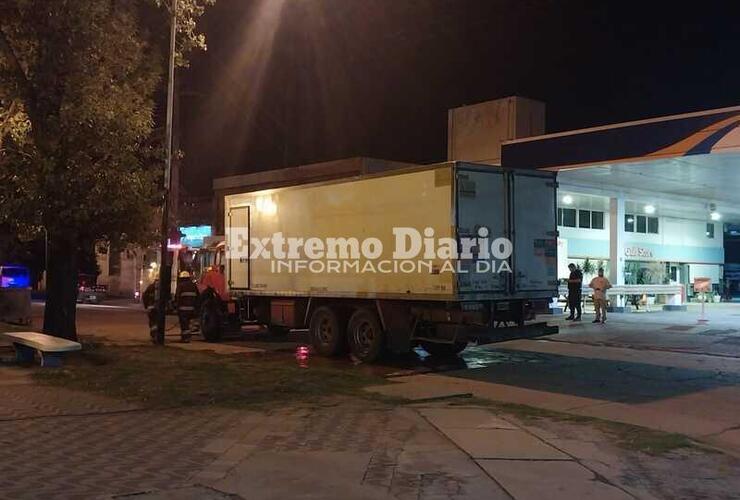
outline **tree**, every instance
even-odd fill
[[[593,274],[596,270],[596,268],[593,263],[589,258],[586,258],[584,262],[583,263],[582,270],[585,275],[589,275]]]
[[[49,237],[47,296],[43,331],[66,338],[76,338],[75,318],[78,264],[81,252],[102,240],[141,244],[151,241],[155,210],[162,200],[161,140],[154,134],[155,96],[160,87],[163,63],[167,60],[162,41],[169,22],[161,0],[0,0],[0,223],[8,223],[19,233],[29,233],[45,227]],[[187,51],[206,46],[194,24],[212,0],[179,0],[178,62],[184,66]],[[152,28],[159,21],[161,33]]]

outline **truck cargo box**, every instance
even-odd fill
[[[556,195],[555,172],[515,171],[492,166],[458,162],[449,162],[345,179],[234,194],[225,197],[226,272],[230,291],[250,295],[462,301],[507,298],[547,298],[557,295],[557,268]],[[418,254],[414,255],[411,242],[415,233],[425,238]],[[291,257],[287,241],[281,246],[275,234],[286,240],[292,237],[297,249]],[[469,254],[461,256],[465,240]],[[470,241],[478,238],[478,245],[470,246]],[[425,254],[430,239],[432,250]],[[458,255],[449,255],[453,247]]]

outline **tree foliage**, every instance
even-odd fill
[[[81,248],[89,248],[94,241],[107,240],[142,243],[151,240],[155,208],[161,201],[161,134],[155,134],[155,98],[162,83],[163,67],[167,59],[165,42],[169,26],[163,0],[0,0],[0,223],[8,223],[21,234],[42,226],[48,230],[55,252],[51,259],[74,259]],[[185,65],[188,51],[206,46],[203,36],[197,32],[196,21],[213,0],[178,0],[179,19],[178,64]]]

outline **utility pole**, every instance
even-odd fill
[[[161,229],[160,264],[157,311],[157,326],[155,344],[164,345],[166,324],[166,309],[170,294],[172,265],[168,252],[170,194],[171,188],[171,173],[173,154],[172,147],[173,127],[174,88],[177,19],[177,0],[171,0],[171,13],[169,62],[166,117],[166,161],[164,175],[164,196]]]

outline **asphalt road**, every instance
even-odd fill
[[[98,305],[86,304],[77,304],[77,326],[79,335],[94,335],[98,337],[104,337],[119,343],[140,342],[148,340],[148,326],[146,313],[141,304],[125,300],[117,300]],[[34,302],[32,306],[32,327],[39,330],[43,323],[43,302]],[[168,325],[175,325],[176,317],[168,317]]]

